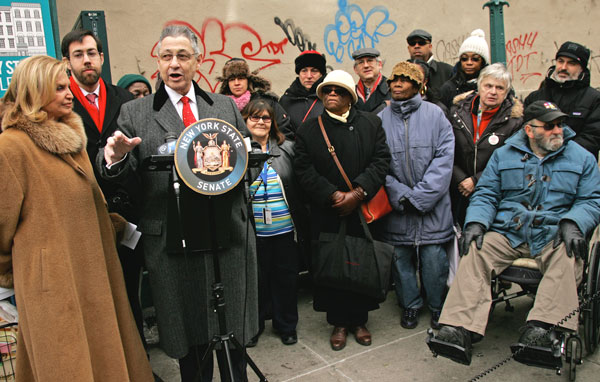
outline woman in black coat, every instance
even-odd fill
[[[360,204],[365,200],[373,197],[384,182],[389,167],[390,155],[381,121],[377,116],[357,110],[353,106],[357,100],[352,77],[344,71],[337,70],[328,74],[317,90],[317,94],[323,102],[325,109],[320,116],[329,139],[345,172],[353,185],[353,189],[349,190],[329,152],[320,128],[318,119],[311,119],[302,124],[297,131],[295,169],[299,182],[309,200],[311,208],[311,232],[313,240],[317,240],[321,232],[338,233],[342,219],[347,221],[347,235],[365,237],[358,214]],[[345,345],[348,331],[354,332],[357,342],[366,346],[371,345],[371,336],[365,325],[368,319],[368,311],[378,309],[378,303],[369,297],[344,290],[340,284],[340,289],[320,286],[315,286],[314,297],[314,310],[327,312],[327,322],[335,327],[329,341],[333,350],[341,350]]]

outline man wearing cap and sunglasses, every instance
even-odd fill
[[[595,158],[573,140],[575,133],[563,123],[567,115],[551,102],[539,100],[527,107],[524,116],[524,127],[494,152],[479,182],[468,207],[464,232],[460,245],[462,259],[457,273],[449,292],[440,318],[441,330],[429,345],[436,353],[469,365],[471,342],[483,339],[491,305],[491,273],[500,274],[516,259],[522,257],[534,257],[543,276],[536,293],[535,302],[527,318],[527,328],[518,341],[522,344],[530,344],[537,338],[537,346],[550,348],[554,335],[549,328],[578,307],[577,286],[582,276],[583,261],[588,255],[586,236],[600,223],[600,175]],[[577,314],[559,325],[564,329],[576,331],[578,326]]]
[[[547,76],[538,90],[531,93],[525,100],[525,107],[537,100],[547,100],[555,103],[567,115],[565,122],[576,134],[574,140],[597,157],[600,149],[600,92],[590,86],[590,72],[587,67],[590,56],[590,50],[578,43],[568,41],[563,43],[556,54],[555,65],[549,68]]]
[[[445,82],[450,79],[452,72],[452,66],[446,63],[440,61],[434,60],[432,45],[432,35],[427,31],[420,29],[415,29],[407,36],[408,50],[411,59],[420,59],[424,61],[429,65],[430,71],[428,86],[434,90],[438,91]]]

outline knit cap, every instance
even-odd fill
[[[301,53],[295,60],[295,70],[296,74],[299,74],[300,70],[306,67],[313,67],[319,70],[323,76],[326,74],[326,60],[324,56],[320,53],[316,51],[312,50],[308,50]]]
[[[472,31],[470,36],[464,40],[459,50],[459,56],[465,53],[473,53],[477,54],[483,58],[486,64],[490,64],[490,58],[489,47],[485,38],[485,33],[482,29],[477,29]]]
[[[149,82],[144,76],[137,74],[127,74],[122,77],[118,81],[116,86],[126,89],[131,85],[136,82],[141,82],[147,85],[148,89],[152,92],[152,88]]]

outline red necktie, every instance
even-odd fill
[[[197,121],[191,109],[189,101],[191,100],[186,96],[181,97],[181,101],[183,104],[183,110],[182,114],[183,120],[184,125],[187,127]]]
[[[90,93],[85,96],[87,98],[91,105],[93,105],[98,111],[98,108],[96,104],[97,95],[94,93]]]

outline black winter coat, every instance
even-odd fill
[[[428,64],[430,68],[430,72],[428,84],[428,88],[434,89],[439,92],[444,83],[452,77],[453,68],[452,65],[440,61],[432,60]]]
[[[289,128],[280,130],[290,139],[295,139],[296,132],[304,120],[314,118],[323,113],[324,108],[322,103],[316,94],[316,87],[323,81],[324,77],[321,77],[318,81],[314,83],[309,91],[300,83],[298,76],[280,99],[279,103],[288,114],[290,118],[290,123]]]
[[[462,70],[460,60],[454,67],[454,75],[442,85],[439,91],[441,102],[449,109],[452,107],[453,101],[456,96],[469,91],[477,91],[476,79],[468,81],[465,74]],[[483,69],[483,65],[481,69]]]
[[[479,96],[474,92],[461,95],[455,98],[455,103],[450,110],[449,114],[455,137],[455,149],[454,164],[451,185],[451,198],[453,207],[454,219],[462,225],[469,199],[462,196],[458,190],[458,185],[465,179],[471,177],[476,185],[479,180],[489,160],[496,149],[502,146],[507,139],[520,129],[523,122],[523,104],[516,98],[508,96],[501,105],[499,109],[490,121],[477,143],[473,143],[474,131],[472,116],[472,110],[477,110],[479,106]]]
[[[588,69],[583,70],[580,79],[572,81],[567,81],[561,84],[553,80],[551,76],[555,69],[554,65],[549,70],[546,78],[543,82],[539,90],[532,92],[525,100],[525,108],[534,101],[541,100],[550,101],[556,104],[562,112],[569,114],[565,122],[576,134],[574,141],[578,143],[593,154],[597,159],[600,146],[600,92],[590,86],[590,73]]]
[[[379,84],[375,90],[365,102],[359,97],[357,102],[355,105],[356,109],[377,114],[387,106],[386,100],[390,100],[391,97],[386,77],[382,75],[382,78]]]
[[[367,199],[371,199],[385,182],[391,158],[380,118],[373,114],[357,110],[352,107],[346,123],[334,119],[325,112],[321,114],[326,132],[344,170],[354,186],[361,186],[367,193]],[[341,219],[331,207],[330,197],[336,190],[349,191],[347,186],[327,148],[317,118],[305,122],[297,132],[295,149],[296,153],[294,165],[299,182],[311,206],[311,230],[313,240],[318,239],[320,232],[339,232]],[[378,304],[371,298],[332,288],[315,287],[314,309],[318,311],[337,311],[350,309],[357,312],[378,309]],[[358,215],[359,211],[348,216],[347,234],[353,236],[365,236]]]

